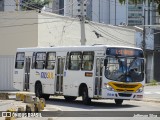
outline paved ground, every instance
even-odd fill
[[[108,108],[109,112],[111,110],[117,110],[117,108],[121,111],[127,110],[130,111],[137,111],[137,110],[141,111],[146,110],[155,111],[159,110],[158,106],[160,105],[160,85],[156,86],[145,86],[144,93],[144,101],[125,101],[123,106],[121,107],[119,107],[115,106],[114,101],[108,100],[102,100],[98,101],[98,102],[93,100],[93,101],[92,105],[88,107],[82,104],[81,100],[80,99],[82,98],[78,98],[75,102],[69,103],[65,101],[63,97],[60,97],[52,98],[48,101],[47,102],[47,106],[45,109],[45,111],[66,111],[71,110],[75,111],[92,110],[107,110]],[[16,91],[12,92],[4,91],[2,92],[7,92],[12,95],[10,95],[10,100],[0,100],[0,111],[6,111],[8,108],[13,107],[24,106],[24,108],[26,104],[22,102],[20,102],[13,100],[15,97]],[[39,118],[35,119],[27,118],[19,118],[16,120],[48,120],[48,118]],[[50,120],[55,119],[63,120],[63,117],[60,118],[54,117]],[[119,118],[114,118],[115,120],[119,120]],[[87,119],[83,117],[82,120]],[[2,120],[5,118],[0,118],[0,120]],[[70,118],[64,118],[66,119],[64,120],[68,119],[70,120]],[[33,95],[35,94],[33,93],[29,93]],[[96,118],[95,118],[93,119],[100,120]],[[73,120],[73,119],[75,120],[75,118],[71,118]],[[125,117],[123,120],[126,119]],[[22,92],[25,93],[27,92]],[[104,119],[106,119],[105,117]],[[113,119],[112,117],[111,119]],[[148,120],[150,120],[149,118]],[[77,120],[77,117],[76,118]]]
[[[144,100],[147,101],[152,101],[159,102],[160,104],[160,85],[156,85],[158,86],[145,86],[144,89]]]

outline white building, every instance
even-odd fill
[[[123,4],[121,5],[118,0],[88,0],[90,1],[85,0],[84,8],[85,7],[84,15],[87,15],[87,18],[92,21],[102,23],[115,25],[119,25],[123,23],[127,24],[128,17],[128,6],[125,4]],[[75,17],[79,15],[80,15],[80,5],[78,1],[76,0],[65,0],[64,5],[69,7],[64,8],[64,15],[66,16]]]
[[[155,5],[152,4],[154,3],[148,4],[148,0],[146,0],[146,2],[144,5],[143,0],[138,0],[138,2],[136,6],[132,1],[128,0],[124,3],[123,4],[119,3],[119,0],[84,0],[85,2],[84,6],[86,10],[84,15],[86,15],[89,20],[96,22],[108,24],[117,25],[126,25],[130,26],[139,25],[143,25],[144,23],[144,12],[145,14],[145,23],[146,25],[151,24],[155,21],[153,19],[156,17],[153,17],[155,11],[152,10],[155,9]],[[65,16],[76,17],[79,15],[80,15],[80,6],[79,1],[81,0],[65,0],[64,3],[64,14]],[[157,20],[158,22],[158,18],[156,18]]]
[[[81,6],[80,2],[82,1],[78,0],[64,0],[64,16],[74,17],[74,18],[80,15],[81,15]],[[85,0],[84,1],[84,15],[86,15],[86,10],[87,2],[89,1]]]
[[[0,0],[0,11],[16,11],[18,8],[18,6],[16,6],[16,2],[20,1],[18,0]]]

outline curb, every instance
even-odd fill
[[[147,102],[151,102],[160,103],[160,100],[156,99],[144,98],[143,97],[142,101]]]

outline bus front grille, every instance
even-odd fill
[[[117,94],[121,97],[131,97],[132,94],[120,93]]]
[[[121,92],[134,92],[134,90],[122,89],[116,89],[116,91]]]
[[[115,86],[119,88],[134,88],[138,86],[139,85],[134,85],[124,84],[120,84],[114,83]]]

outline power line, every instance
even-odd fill
[[[91,22],[89,22],[89,26],[90,25],[95,29],[110,37],[119,42],[124,42],[124,44],[128,44],[126,43],[134,45],[136,45],[129,42],[123,40],[117,37],[112,35],[98,26],[96,24],[97,28],[92,25],[93,23],[91,25]],[[94,25],[95,25],[95,24],[94,23]]]

